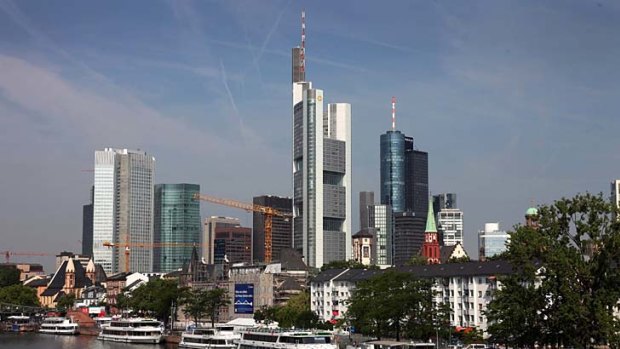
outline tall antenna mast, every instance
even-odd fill
[[[305,81],[305,10],[302,10],[301,19],[301,41],[300,60],[301,64],[300,68],[300,72],[304,74],[304,79]]]
[[[396,115],[396,97],[393,96],[392,99],[392,131],[395,131]]]

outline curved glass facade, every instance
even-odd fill
[[[381,185],[380,190],[381,204],[392,206],[393,212],[401,212],[405,211],[405,135],[398,131],[388,131],[380,136],[380,179]]]
[[[200,192],[200,186],[196,184],[159,184],[155,186],[154,233],[154,243],[161,243],[200,244],[201,225],[199,201],[193,199],[194,194]],[[184,263],[189,261],[192,254],[192,245],[166,246],[154,249],[154,272],[169,272],[182,268]]]

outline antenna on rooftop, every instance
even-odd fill
[[[391,101],[392,103],[392,131],[395,131],[396,115],[396,97],[393,96]]]

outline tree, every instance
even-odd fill
[[[13,285],[20,284],[20,272],[17,268],[9,267],[0,267],[0,288],[11,286]]]
[[[230,301],[227,290],[222,288],[214,288],[216,289],[209,290],[206,295],[205,306],[206,314],[210,316],[212,326],[214,327],[215,323],[218,319],[220,307],[227,306],[230,304]]]
[[[428,260],[426,257],[419,255],[416,254],[411,257],[409,261],[407,261],[406,265],[424,265],[428,264]]]
[[[320,271],[323,271],[333,269],[377,269],[380,267],[373,265],[371,266],[365,265],[352,259],[347,261],[345,260],[332,261],[326,264],[321,267]]]
[[[0,303],[6,303],[25,306],[39,306],[40,304],[35,290],[30,287],[25,286],[21,284],[17,284],[9,286],[0,288]]]
[[[180,301],[184,306],[183,312],[188,316],[190,316],[194,319],[194,323],[197,325],[199,321],[207,312],[207,308],[208,290],[204,289],[200,290],[198,289],[194,289],[189,291],[184,294]]]
[[[131,292],[129,296],[128,307],[134,310],[150,314],[163,321],[167,325],[170,316],[173,303],[177,303],[185,290],[178,287],[177,280],[154,279],[140,286]]]
[[[77,297],[73,294],[63,294],[57,301],[57,305],[56,307],[60,312],[65,313],[69,310],[73,308],[76,298]]]
[[[409,273],[389,270],[368,280],[362,281],[358,284],[349,302],[347,314],[348,321],[360,332],[378,337],[394,336],[398,341],[404,333],[409,338],[423,339],[434,337],[440,323],[443,323],[444,315],[438,313],[442,310],[433,305],[432,280],[415,278]]]
[[[600,195],[596,196],[585,194],[569,199],[562,198],[549,206],[542,206],[539,210],[539,227],[517,226],[504,256],[512,265],[514,273],[500,278],[503,287],[495,293],[494,299],[490,304],[486,314],[490,323],[488,330],[492,341],[518,347],[539,345],[587,347],[606,344],[617,347],[620,342],[618,335],[620,323],[613,313],[620,296],[620,221],[615,218],[619,210]]]
[[[277,317],[277,313],[280,308],[281,307],[274,306],[270,306],[272,307],[263,307],[255,312],[254,315],[254,320],[258,322],[262,322],[268,325],[273,322],[277,322],[278,321]]]

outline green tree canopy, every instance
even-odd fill
[[[9,267],[0,267],[0,288],[1,288],[18,284],[20,284],[20,272],[17,268]]]
[[[61,312],[65,313],[69,310],[72,309],[75,302],[76,298],[74,294],[64,294],[57,300],[56,304],[57,304],[56,308]]]
[[[40,304],[36,292],[33,288],[25,286],[21,284],[17,284],[9,286],[0,288],[0,303],[6,303],[25,306],[39,306]]]
[[[322,271],[333,269],[378,269],[378,266],[368,266],[354,260],[341,260],[339,261],[332,261],[328,263],[323,265],[319,270]]]
[[[403,335],[413,339],[427,339],[435,336],[436,331],[446,324],[449,314],[446,307],[434,307],[432,300],[434,293],[432,289],[432,280],[418,279],[409,273],[389,270],[368,280],[363,281],[358,284],[350,299],[347,314],[347,319],[359,332],[380,338],[385,337],[395,337],[398,341]]]
[[[146,313],[152,315],[167,324],[171,313],[172,304],[178,302],[185,290],[179,287],[177,280],[154,279],[140,286],[131,292],[126,305],[133,310]]]
[[[586,194],[569,199],[558,200],[552,205],[539,207],[539,227],[518,226],[512,235],[507,252],[502,256],[512,263],[514,274],[499,278],[503,286],[497,291],[486,312],[490,325],[488,329],[493,341],[517,347],[532,347],[536,344],[555,346],[559,345],[581,347],[608,344],[617,347],[620,343],[618,335],[620,323],[613,313],[620,298],[620,223],[615,217],[618,212],[617,208],[601,196]]]

